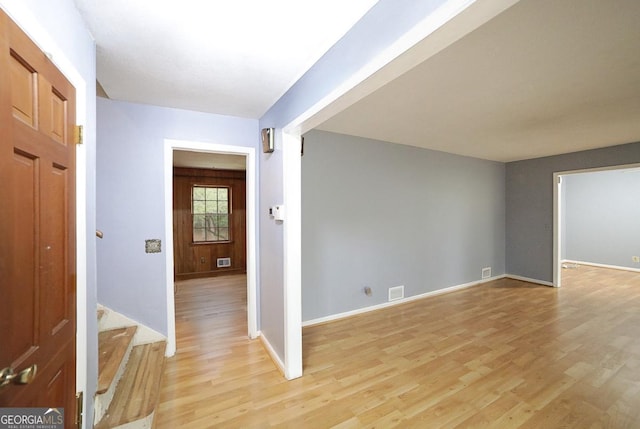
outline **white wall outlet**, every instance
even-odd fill
[[[632,256],[632,261],[636,263],[640,263],[640,256]]]

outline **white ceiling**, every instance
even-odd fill
[[[503,13],[419,65],[321,124],[319,129],[500,161],[517,160],[640,141],[640,0],[521,0]],[[257,119],[374,4],[375,0],[277,0],[209,1],[195,0],[143,2],[139,0],[75,0],[97,42],[97,77],[110,98]]]
[[[74,0],[96,41],[97,49],[97,78],[108,96],[112,99],[258,119],[338,40],[375,4],[378,0],[179,0]]]
[[[640,0],[523,0],[441,52],[319,126],[323,130],[405,144],[498,161],[518,160],[640,141]]]

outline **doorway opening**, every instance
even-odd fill
[[[598,168],[568,171],[554,173],[554,223],[553,272],[553,283],[554,287],[560,287],[562,284],[562,270],[575,267],[580,261],[575,261],[576,258],[567,257],[566,251],[567,239],[567,196],[568,194],[566,184],[569,177],[580,175],[585,175],[595,177],[590,175],[597,173],[620,171],[633,172],[637,174],[640,169],[640,164],[630,164]],[[595,261],[585,261],[592,265],[610,268],[615,268],[626,267],[627,265],[623,263],[603,263]],[[593,203],[603,205],[603,201],[595,201],[599,199],[594,194],[591,199]],[[593,216],[590,210],[583,210],[580,216]],[[616,228],[623,228],[623,226],[612,223],[612,226]]]
[[[247,327],[249,339],[258,337],[257,320],[257,239],[256,216],[257,201],[256,184],[256,158],[255,149],[250,147],[242,147],[209,143],[166,139],[164,152],[165,194],[166,287],[167,307],[167,356],[173,356],[176,351],[175,296],[174,289],[174,271],[173,214],[173,159],[175,150],[201,153],[205,154],[238,155],[244,157],[246,170],[246,243]]]

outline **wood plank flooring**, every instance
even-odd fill
[[[303,329],[304,377],[286,382],[259,343],[246,338],[246,285],[244,276],[223,277],[179,282],[176,298],[178,353],[167,361],[156,422],[156,428],[268,428],[275,427],[308,428],[640,428],[640,274],[585,266],[563,270],[563,288],[557,289],[509,279],[498,280],[484,285]]]
[[[121,427],[147,418],[156,408],[159,397],[158,388],[163,371],[164,356],[166,347],[166,341],[144,344],[133,347],[126,369],[118,384],[118,388],[104,417],[95,427],[95,429],[105,429]],[[144,424],[129,426],[131,427],[149,427],[145,419]]]
[[[96,394],[104,394],[109,388],[113,382],[119,369],[124,356],[127,352],[132,341],[136,331],[136,327],[124,327],[116,329],[99,332],[98,340],[100,353],[98,359],[98,374],[99,372],[98,384]]]

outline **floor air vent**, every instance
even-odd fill
[[[388,301],[393,301],[398,300],[404,298],[404,286],[398,286],[396,287],[392,287],[388,289]]]
[[[217,258],[217,266],[218,268],[225,267],[231,267],[231,260],[228,256],[227,258]]]

